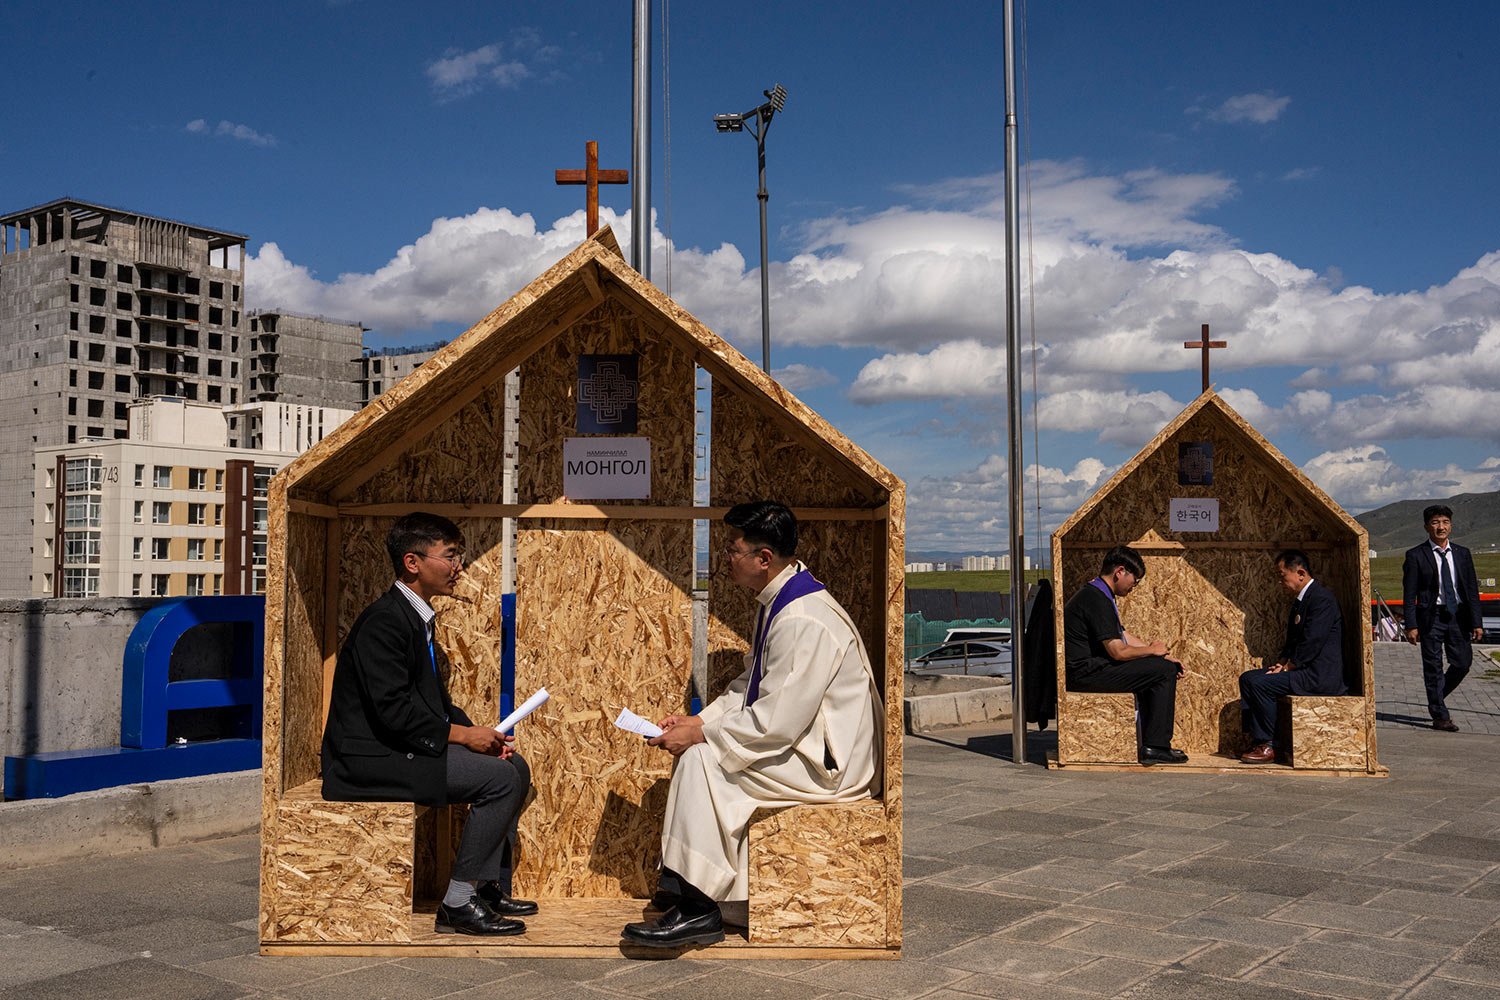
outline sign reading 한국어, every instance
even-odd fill
[[[565,438],[564,443],[563,493],[571,499],[646,499],[650,498],[651,466],[650,439],[642,437],[614,437],[610,438]]]
[[[1169,529],[1178,532],[1214,532],[1219,530],[1219,499],[1203,499],[1171,498],[1169,509]]]

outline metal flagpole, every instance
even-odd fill
[[[1019,199],[1015,73],[1014,0],[1003,0],[1004,21],[1005,182],[1006,309],[1008,420],[1008,468],[1011,622],[1013,763],[1023,764],[1027,761],[1024,685],[1025,549],[1023,491],[1022,419],[1023,415],[1020,355],[1020,322]]]
[[[635,0],[634,11],[633,54],[632,211],[631,264],[641,275],[649,280],[651,259],[650,246],[651,223],[650,214],[650,138],[651,116],[650,83],[650,45],[651,33],[650,0]]]

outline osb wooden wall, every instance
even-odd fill
[[[1238,674],[1274,660],[1282,648],[1291,600],[1275,572],[1273,560],[1281,545],[1307,545],[1316,577],[1335,591],[1343,608],[1346,673],[1353,694],[1366,690],[1368,647],[1360,595],[1367,584],[1359,565],[1361,550],[1357,537],[1330,511],[1305,493],[1287,470],[1260,451],[1218,411],[1206,407],[1152,451],[1137,457],[1134,468],[1057,539],[1053,549],[1060,597],[1063,604],[1097,574],[1107,543],[1140,543],[1147,577],[1119,605],[1124,626],[1140,639],[1164,641],[1190,673],[1178,683],[1175,744],[1193,754],[1235,751],[1242,741]],[[1214,498],[1220,503],[1220,531],[1215,534],[1173,532],[1167,525],[1171,497]],[[1205,441],[1214,443],[1214,484],[1205,486],[1177,484],[1178,441]],[[1060,689],[1064,682],[1061,603],[1058,612],[1058,672]],[[1151,543],[1185,541],[1192,547],[1176,550],[1153,548]],[[1213,540],[1224,540],[1224,548],[1212,547]]]
[[[754,401],[717,378],[712,387],[710,474],[710,505],[729,506],[752,499],[773,499],[792,507],[872,508],[886,498],[872,496],[871,487],[811,450],[806,442],[791,437]],[[876,593],[875,551],[886,542],[871,522],[812,521],[800,520],[798,554],[846,611],[859,629],[880,679],[883,675],[885,636],[884,595]],[[743,656],[755,617],[755,598],[720,571],[728,530],[721,521],[710,524],[711,576],[709,584],[709,679],[705,702],[717,696],[743,669]]]
[[[317,778],[320,772],[320,749],[323,725],[323,648],[325,523],[322,519],[302,514],[287,514],[286,519],[287,553],[285,571],[288,585],[285,613],[286,643],[286,666],[278,721],[282,728],[282,758],[284,789],[290,789]],[[267,732],[267,746],[272,745]]]
[[[692,521],[558,519],[522,521],[517,541],[517,701],[546,685],[552,701],[519,728],[520,744],[533,766],[535,800],[522,819],[521,840],[526,860],[518,872],[517,894],[547,897],[641,897],[654,889],[671,759],[610,724],[622,706],[652,719],[683,710],[691,672]],[[652,505],[691,505],[694,422],[694,366],[690,354],[650,330],[618,304],[608,300],[522,366],[518,501],[562,502],[562,443],[575,434],[577,359],[580,354],[636,353],[640,358],[639,434],[652,439]]]

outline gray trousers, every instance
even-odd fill
[[[446,780],[448,801],[456,803],[471,803],[471,811],[464,826],[450,879],[475,882],[494,881],[505,894],[511,893],[515,833],[518,819],[531,784],[530,768],[519,752],[506,759],[476,753],[459,745],[449,745],[446,755]]]

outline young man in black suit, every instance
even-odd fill
[[[1183,674],[1182,664],[1169,656],[1164,641],[1147,642],[1126,632],[1117,610],[1117,598],[1127,596],[1145,575],[1145,563],[1133,548],[1117,545],[1105,554],[1099,576],[1088,582],[1070,599],[1064,609],[1065,679],[1067,691],[1134,694],[1140,717],[1141,747],[1138,758],[1142,764],[1185,763],[1188,754],[1170,745],[1174,729],[1176,683]]]
[[[1343,672],[1342,613],[1334,593],[1313,578],[1307,554],[1299,550],[1285,550],[1277,556],[1275,566],[1283,586],[1295,597],[1289,614],[1284,646],[1276,663],[1264,669],[1245,671],[1240,677],[1245,730],[1253,744],[1239,759],[1252,765],[1275,761],[1274,733],[1277,700],[1280,696],[1343,695],[1348,691]]]
[[[510,745],[514,740],[487,726],[475,726],[447,693],[448,660],[434,638],[432,598],[451,595],[464,566],[463,537],[457,526],[441,516],[418,512],[397,519],[385,541],[396,577],[393,586],[362,613],[352,627],[337,659],[322,750],[323,797],[335,801],[409,801],[424,804],[473,803],[451,871],[449,888],[436,914],[436,932],[484,935],[520,934],[526,925],[515,917],[537,912],[536,903],[511,897],[512,853],[516,822],[531,782],[526,761]]]
[[[1450,717],[1445,700],[1469,672],[1472,661],[1472,643],[1483,636],[1477,575],[1470,550],[1451,541],[1452,511],[1446,504],[1427,506],[1422,515],[1429,540],[1406,551],[1403,567],[1403,600],[1407,641],[1420,646],[1429,710],[1435,730],[1455,732],[1459,729]],[[1443,669],[1444,651],[1449,665],[1445,676]]]

